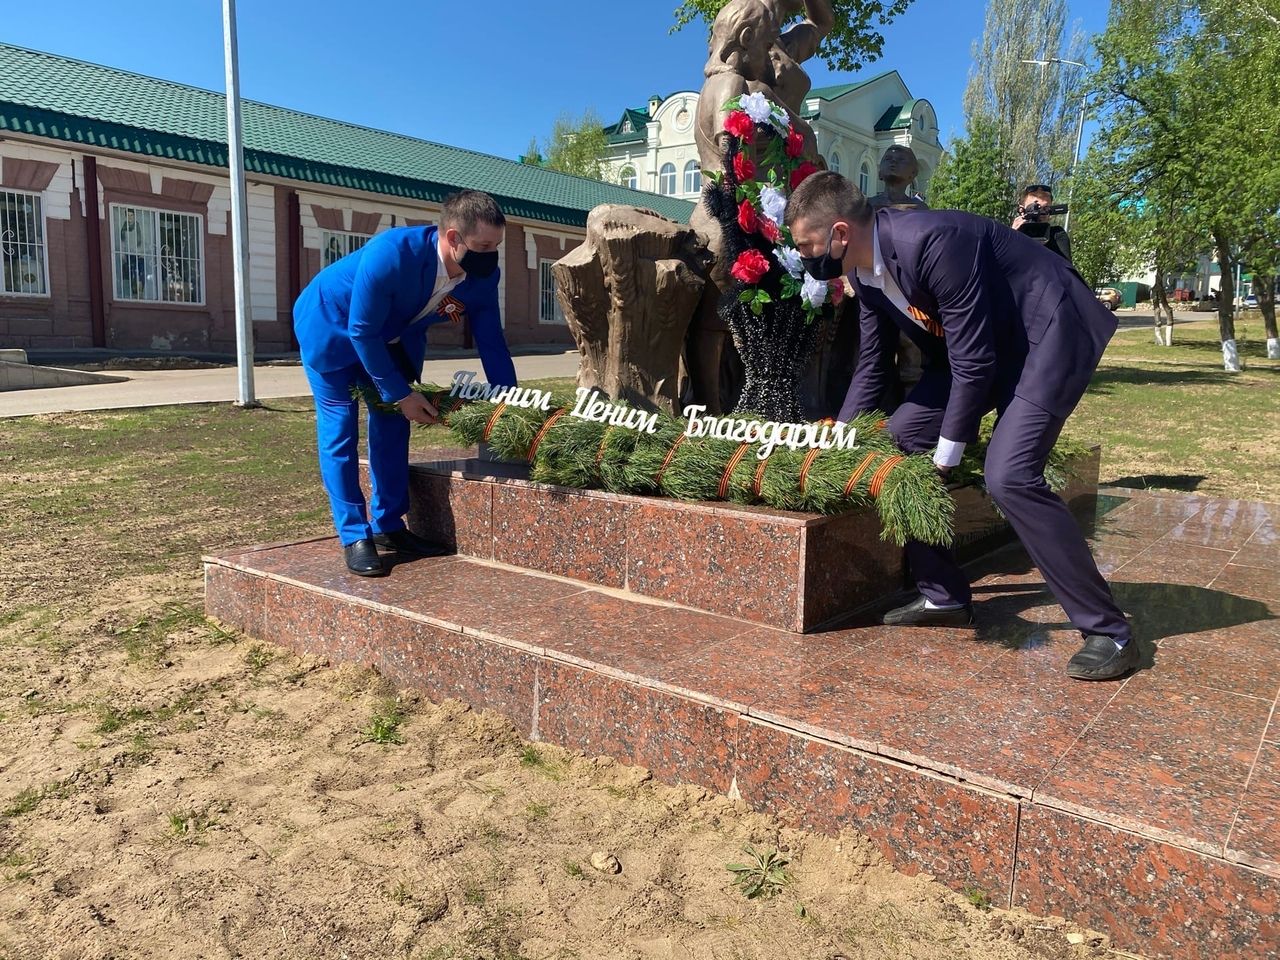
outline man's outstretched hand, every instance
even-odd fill
[[[433,424],[437,422],[439,417],[438,410],[420,394],[414,391],[397,403],[401,411],[410,421],[422,424]]]

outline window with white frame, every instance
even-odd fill
[[[336,262],[352,252],[362,247],[371,239],[370,235],[326,230],[321,232],[321,265],[322,269]]]
[[[861,165],[859,176],[859,189],[865,195],[869,194],[871,183],[871,169],[869,163],[864,160]]]
[[[829,169],[833,172],[840,173],[841,165],[840,153],[833,151],[830,156],[829,165]]]
[[[620,177],[620,181],[623,186],[633,189],[637,189],[638,183],[637,173],[635,167],[628,165],[621,170]]]
[[[684,192],[687,194],[700,193],[702,186],[702,178],[699,161],[695,160],[690,160],[686,165],[684,169]]]
[[[566,323],[559,301],[555,293],[555,284],[552,270],[555,260],[542,259],[539,263],[539,322],[545,324],[562,324]]]
[[[113,273],[116,300],[124,300],[200,304],[204,303],[203,260],[203,216],[128,205],[112,204],[110,208]]]
[[[21,295],[48,296],[47,251],[42,203],[40,194],[0,190],[0,295]]]
[[[659,193],[665,195],[675,195],[677,186],[677,174],[675,165],[669,162],[662,165],[659,172]]]

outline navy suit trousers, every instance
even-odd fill
[[[1015,396],[999,415],[983,466],[988,492],[1004,514],[1073,625],[1083,633],[1109,636],[1122,643],[1130,639],[1130,627],[1099,571],[1083,535],[1070,511],[1044,480],[1044,467],[1065,420],[1024,399]],[[889,420],[889,429],[901,449],[911,453],[931,450],[937,443],[950,388],[950,374],[928,371]],[[909,541],[906,548],[907,558],[921,594],[938,605],[970,603],[972,595],[969,581],[948,549]]]

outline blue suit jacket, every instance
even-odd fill
[[[398,338],[414,371],[420,371],[426,348],[427,326],[447,319],[435,311],[414,322],[433,293],[437,275],[436,227],[407,227],[388,230],[371,238],[364,246],[322,270],[303,291],[294,306],[295,333],[304,364],[319,372],[330,373],[359,364],[368,373],[382,398],[388,402],[397,402],[409,394],[411,385],[391,355],[388,345]],[[515,370],[501,327],[498,294],[499,272],[485,279],[466,278],[449,294],[464,305],[489,383],[516,386]]]
[[[927,368],[949,367],[951,386],[940,435],[954,441],[976,441],[981,417],[1018,395],[1065,420],[1081,398],[1118,323],[1064,259],[1030,238],[988,218],[952,211],[886,209],[875,214],[882,257],[909,303],[940,323],[942,336],[927,332],[892,305],[883,292],[853,280],[860,304],[860,345],[856,369],[839,416],[844,421],[877,406],[896,368],[894,357],[900,329],[922,348]]]

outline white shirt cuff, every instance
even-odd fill
[[[962,460],[966,446],[965,442],[952,441],[945,438],[940,438],[933,460],[936,465],[949,468],[957,466]]]

